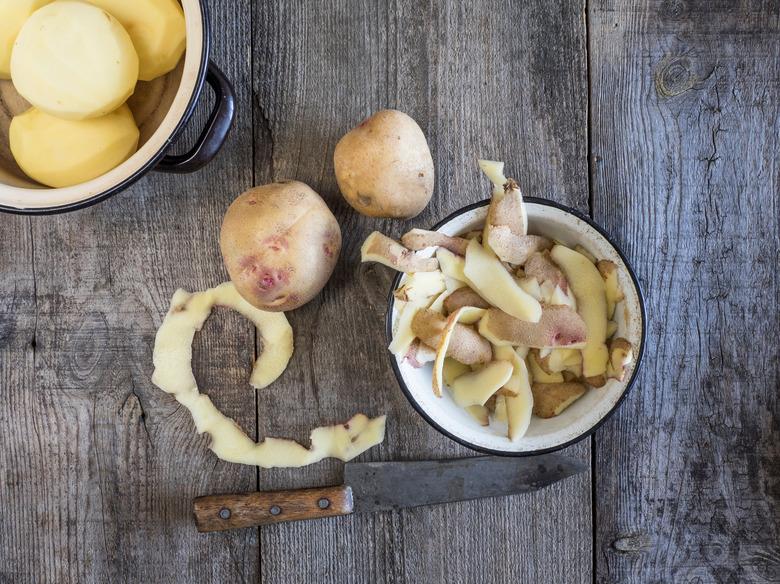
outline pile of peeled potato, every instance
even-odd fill
[[[16,91],[33,106],[12,120],[9,133],[11,151],[18,165],[31,178],[49,187],[67,187],[93,179],[111,170],[132,156],[138,148],[139,130],[126,101],[133,93],[138,81],[150,81],[174,69],[185,51],[186,38],[184,14],[178,0],[0,0],[0,79],[11,79]]]
[[[409,274],[394,296],[402,304],[389,350],[415,367],[433,361],[433,390],[438,397],[447,386],[454,401],[485,426],[491,419],[507,423],[509,439],[516,440],[526,433],[532,414],[544,419],[557,416],[589,390],[604,386],[609,378],[622,380],[634,354],[628,340],[615,337],[617,326],[613,320],[616,304],[623,299],[616,264],[607,260],[596,261],[583,247],[573,249],[542,236],[528,234],[528,223],[522,194],[516,182],[503,176],[503,162],[479,161],[494,187],[484,229],[455,237],[414,228],[397,242],[375,231],[362,246],[362,261],[375,261]],[[414,252],[436,247],[435,257],[423,257]]]

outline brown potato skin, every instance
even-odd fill
[[[320,196],[306,184],[296,181],[282,181],[249,189],[231,204],[224,217],[220,238],[220,245],[225,265],[232,281],[243,298],[259,309],[276,312],[293,310],[308,302],[321,291],[333,272],[341,247],[341,232],[338,222]]]
[[[456,323],[446,355],[466,365],[482,364],[491,361],[493,355],[490,343],[478,334],[471,326]],[[422,343],[432,347],[438,347],[441,343],[444,329],[447,324],[447,319],[435,311],[428,309],[422,309],[415,314],[412,323],[412,330]]]
[[[468,306],[479,308],[489,309],[493,307],[478,294],[478,293],[467,287],[463,287],[456,290],[447,297],[443,303],[443,307],[447,314],[450,314],[461,307]]]
[[[555,417],[561,413],[566,409],[556,412],[559,407],[567,401],[572,400],[566,407],[584,395],[587,389],[583,384],[575,382],[566,382],[549,384],[543,383],[535,383],[531,386],[534,399],[533,414],[543,419]]]
[[[541,318],[538,323],[532,323],[514,318],[496,308],[489,308],[487,315],[488,320],[481,323],[487,325],[489,331],[498,338],[507,340],[516,345],[525,345],[533,348],[544,347],[564,347],[568,345],[584,342],[587,336],[587,328],[581,316],[568,306],[555,305],[549,306],[544,304]]]
[[[410,218],[416,216],[426,207],[432,196],[434,184],[434,169],[432,156],[425,137],[417,123],[405,113],[395,110],[381,110],[365,120],[341,138],[334,151],[334,168],[339,188],[346,201],[359,213],[372,217],[395,218]]]

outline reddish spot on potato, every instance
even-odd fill
[[[326,243],[322,246],[324,254],[329,258],[333,257],[333,251],[330,245]]]
[[[256,278],[256,286],[261,296],[273,292],[278,295],[278,288],[285,286],[289,283],[290,274],[288,270],[276,270],[268,268],[264,266],[255,266],[252,272],[260,272]]]
[[[247,204],[250,205],[256,205],[257,203],[258,202],[254,199],[248,199]]]
[[[253,281],[258,293],[264,296],[269,292],[277,289],[281,286],[289,284],[292,268],[277,269],[270,267],[262,263],[262,260],[254,256],[244,256],[239,262],[239,266],[242,272],[248,275],[250,280]],[[274,293],[278,294],[278,290]]]
[[[272,250],[272,251],[279,252],[288,249],[289,243],[286,238],[280,235],[276,235],[268,237],[262,241],[262,245]]]

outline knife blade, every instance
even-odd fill
[[[290,521],[347,515],[358,512],[374,512],[525,493],[543,488],[558,481],[585,471],[587,467],[582,463],[560,454],[545,454],[521,459],[515,458],[488,456],[444,460],[399,462],[347,463],[344,468],[344,485],[295,490],[204,496],[194,500],[194,511],[197,528],[201,533]]]

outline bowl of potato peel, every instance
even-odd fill
[[[374,231],[362,245],[362,260],[382,263],[400,271],[392,284],[387,315],[387,333],[392,367],[403,392],[422,417],[442,434],[474,450],[497,455],[530,455],[561,449],[589,435],[615,411],[636,379],[644,348],[646,315],[640,286],[625,257],[600,227],[577,211],[546,199],[524,198],[516,182],[503,176],[504,163],[480,160],[479,165],[492,183],[492,198],[459,209],[430,230],[412,229],[398,242]]]

